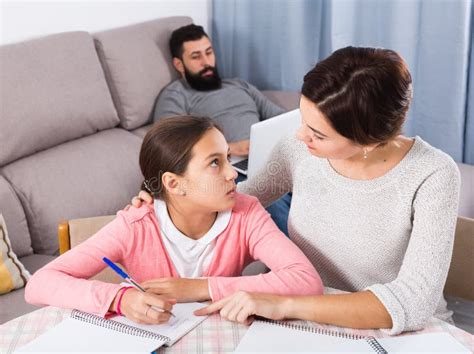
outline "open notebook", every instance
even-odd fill
[[[416,335],[407,335],[396,337],[376,339],[372,337],[365,337],[326,330],[267,320],[257,320],[252,324],[236,349],[235,353],[294,353],[303,352],[307,353],[332,352],[377,353],[401,353],[414,352],[437,353],[471,353],[447,333],[432,333]]]
[[[17,351],[22,352],[48,353],[55,352],[115,352],[148,353],[152,352],[163,345],[169,346],[173,344],[205,319],[205,316],[194,316],[193,311],[204,306],[199,303],[174,304],[173,311],[176,317],[172,317],[166,324],[152,325],[138,324],[124,317],[117,317],[107,320],[101,317],[76,310],[73,310],[70,317]]]

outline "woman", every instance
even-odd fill
[[[168,320],[174,302],[219,300],[239,290],[291,295],[322,294],[322,283],[314,268],[301,251],[281,233],[256,198],[235,193],[235,179],[237,174],[229,162],[229,147],[222,133],[210,119],[185,116],[159,121],[145,136],[140,153],[140,167],[145,180],[144,185],[155,198],[154,204],[119,212],[115,219],[93,236],[36,272],[27,284],[25,297],[28,302],[70,308],[74,308],[104,316],[108,313],[122,314],[134,321],[145,323],[160,323]],[[104,256],[123,265],[131,276],[146,289],[153,288],[153,292],[142,293],[134,288],[122,288],[118,285],[88,279],[106,267],[102,260]],[[254,259],[259,259],[270,268],[271,272],[254,276],[240,277],[243,269]],[[157,312],[151,306],[157,306],[169,311]]]
[[[302,123],[297,136],[281,141],[272,154],[267,169],[251,179],[238,185],[239,192],[256,196],[265,207],[287,192],[293,193],[288,222],[289,235],[317,268],[325,286],[348,291],[342,295],[302,296],[278,296],[240,292],[215,303],[197,313],[204,314],[220,311],[221,315],[231,320],[243,322],[256,315],[277,319],[294,318],[353,328],[386,328],[392,334],[423,328],[432,315],[448,321],[451,317],[442,294],[451,258],[457,210],[460,181],[459,171],[453,160],[418,137],[410,138],[400,135],[412,96],[412,80],[405,62],[396,52],[384,49],[347,47],[336,51],[309,71],[304,78],[300,104]],[[149,199],[142,192],[141,199]]]

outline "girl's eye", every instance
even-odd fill
[[[229,155],[231,154],[227,155],[227,158],[228,162],[231,162],[231,155]]]
[[[211,163],[210,166],[213,167],[217,167],[218,165],[218,159],[214,159]]]

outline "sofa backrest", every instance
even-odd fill
[[[0,156],[0,167],[20,158],[74,139],[116,126],[119,122],[94,45],[92,37],[88,32],[68,32],[14,44],[0,46],[0,139],[1,143]]]
[[[20,201],[12,186],[4,177],[0,176],[0,214],[3,214],[11,243],[12,248],[14,253],[19,257],[27,256],[33,253],[29,231],[26,216]]]
[[[143,126],[151,120],[156,99],[161,89],[178,76],[172,66],[168,43],[172,31],[179,27],[192,23],[192,19],[188,17],[169,17],[114,29],[94,34],[95,43],[120,120],[121,127],[130,130]]]

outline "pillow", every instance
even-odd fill
[[[13,253],[7,231],[5,221],[0,213],[0,294],[4,294],[9,292],[12,290],[24,287],[27,281],[31,275],[19,261],[16,255]]]

